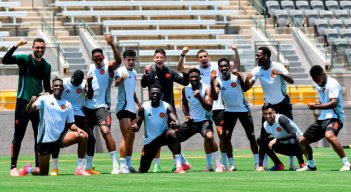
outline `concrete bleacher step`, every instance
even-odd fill
[[[79,69],[81,70],[86,74],[88,69],[88,65],[86,63],[84,57],[83,59],[83,54],[80,47],[76,45],[77,46],[63,46],[64,54],[66,60],[69,65],[70,76],[71,75],[72,75],[75,70]],[[79,43],[78,44],[79,46]]]

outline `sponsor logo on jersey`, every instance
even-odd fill
[[[82,93],[82,89],[80,88],[79,88],[75,91],[79,94]]]
[[[159,115],[159,117],[164,118],[165,116],[165,115],[162,111]]]

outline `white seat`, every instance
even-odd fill
[[[345,29],[340,29],[339,32],[340,36],[345,39],[347,39],[350,43],[351,39],[351,29],[347,29],[343,28]]]
[[[323,3],[323,1],[317,0],[313,0],[311,1],[310,2],[311,8],[318,11],[323,10],[325,10]]]
[[[279,10],[280,8],[278,1],[266,1],[266,7],[268,12],[270,16],[274,17],[276,16],[275,14],[275,10]]]
[[[337,30],[335,29],[325,29],[325,33],[326,37],[325,42],[329,45],[333,43],[334,43],[334,42],[338,37],[339,39],[339,34]]]
[[[307,25],[310,26],[315,26],[315,20],[319,18],[318,11],[316,10],[306,10],[305,13],[304,13],[307,20]]]
[[[325,1],[326,8],[330,11],[332,11],[334,13],[339,10],[339,5],[337,1],[331,0],[327,0],[329,1]]]
[[[323,36],[325,35],[325,29],[329,28],[329,25],[327,20],[323,19],[319,19],[315,20],[317,32],[318,32],[318,35]]]
[[[310,10],[309,2],[307,1],[306,1],[299,0],[295,2],[296,6],[296,7],[298,10],[302,10],[303,12],[307,10]]]
[[[303,26],[304,22],[304,18],[303,11],[301,10],[291,10],[289,13],[291,19],[294,25],[296,25],[300,27]]]
[[[321,10],[320,12],[319,10],[320,19],[327,19],[328,20],[333,19],[333,12],[331,11]]]
[[[289,22],[289,18],[288,11],[286,10],[276,10],[275,12],[277,19],[277,27],[283,27],[288,26]]]
[[[342,20],[336,19],[333,19],[329,20],[329,25],[330,27],[339,31],[340,29],[344,28],[344,25]]]
[[[349,15],[347,10],[339,10],[335,12],[335,16],[339,19],[344,20],[349,18]]]
[[[290,11],[290,10],[294,10],[295,8],[294,2],[292,1],[287,0],[283,0],[282,2],[281,0],[281,5],[282,9]]]

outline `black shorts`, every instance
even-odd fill
[[[127,110],[120,110],[116,115],[119,120],[123,118],[129,118],[132,122],[135,118],[136,120],[136,113],[133,113]]]
[[[83,111],[88,121],[88,126],[91,128],[95,126],[96,125],[102,125],[102,124],[109,127],[111,126],[111,114],[108,110],[108,109],[103,107],[95,109],[91,109],[84,107]]]
[[[82,116],[80,116],[74,115],[75,120],[75,124],[80,128],[87,132],[89,130],[88,126],[88,122],[86,117]]]
[[[316,142],[325,137],[325,132],[330,130],[333,131],[336,136],[337,136],[339,132],[342,129],[343,125],[343,124],[339,119],[333,118],[332,119],[320,120],[315,121],[312,125],[310,125],[303,135],[307,140],[311,142],[311,143]]]
[[[224,130],[228,130],[231,132],[233,131],[237,121],[238,118],[244,129],[246,134],[249,139],[255,139],[254,130],[254,126],[251,112],[249,111],[247,112],[224,112],[224,127],[223,125]]]
[[[210,120],[203,120],[205,121],[187,123],[187,122],[182,123],[180,127],[175,131],[176,135],[176,136],[180,142],[186,141],[189,138],[197,133],[199,133],[204,137],[207,132],[212,131],[213,133],[212,121]]]
[[[62,133],[58,140],[53,142],[45,143],[37,143],[37,147],[39,155],[40,156],[44,155],[53,154],[53,158],[57,158],[60,151],[61,145],[62,147],[63,140],[67,132],[63,132],[65,133]]]
[[[224,120],[224,110],[213,110],[213,115],[212,117],[214,122],[216,126],[223,126]]]

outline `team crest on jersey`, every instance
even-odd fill
[[[171,76],[171,74],[170,73],[166,73],[165,76],[168,80]]]
[[[281,128],[279,127],[276,128],[277,132],[281,132]]]
[[[81,90],[83,89],[79,88],[75,91],[79,94],[83,91]]]
[[[232,88],[234,88],[238,85],[234,82],[232,82],[231,85]]]
[[[100,69],[99,73],[102,74],[106,73],[105,72],[105,70],[104,69]]]
[[[66,108],[66,107],[63,103],[61,106],[61,109],[65,110]]]
[[[165,116],[165,115],[162,111],[159,115],[159,117],[164,118]]]

